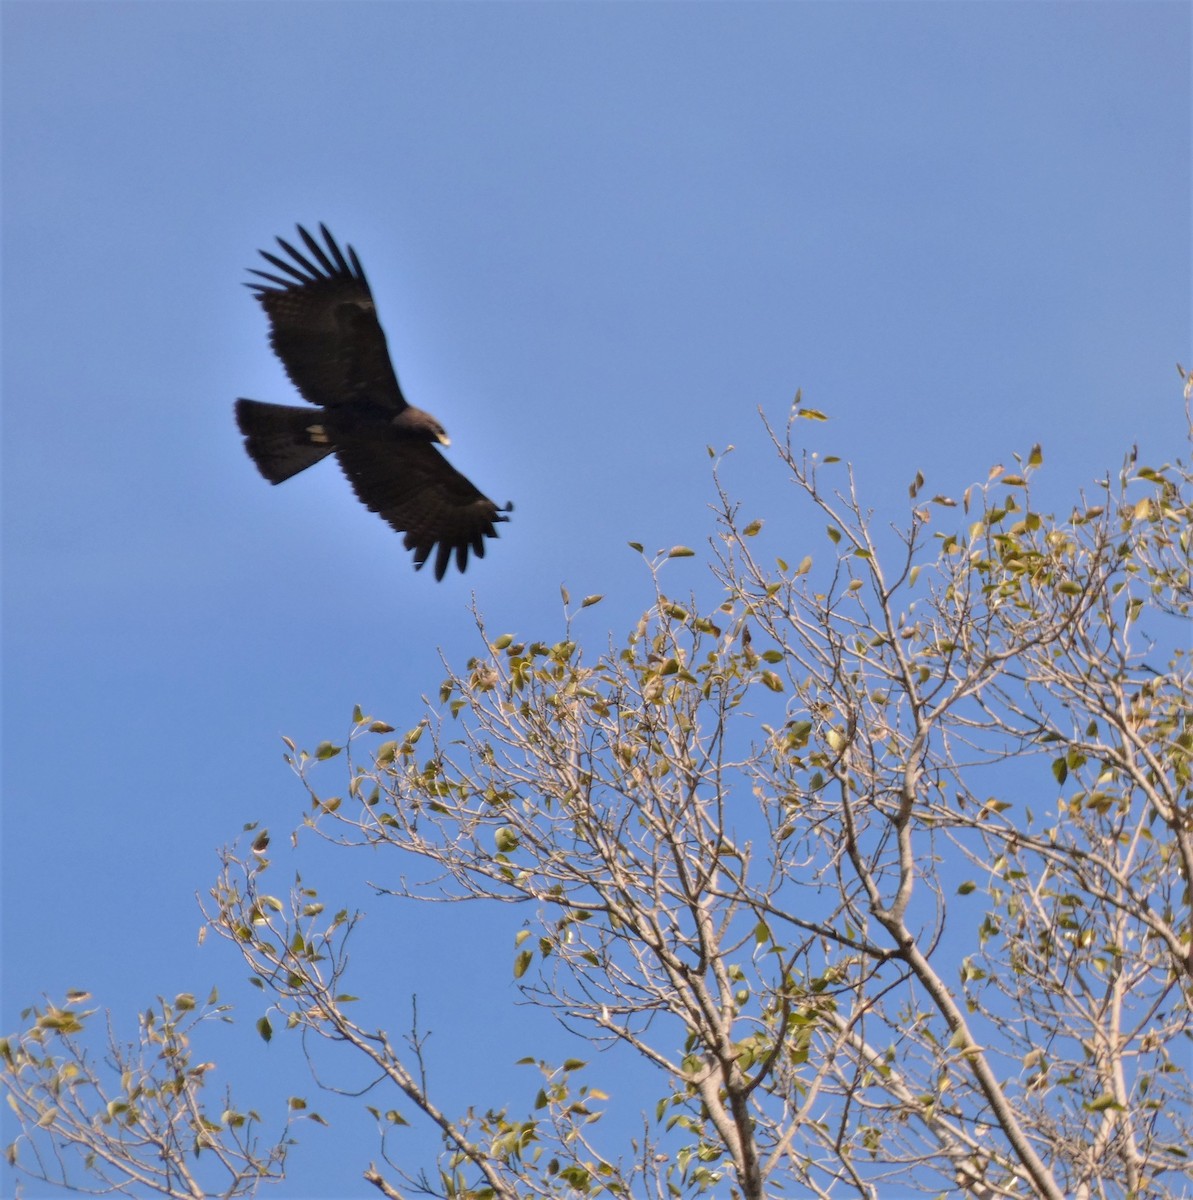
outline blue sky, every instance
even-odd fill
[[[933,491],[958,492],[995,462],[1043,443],[1045,496],[1059,508],[1137,442],[1146,461],[1181,453],[1183,418],[1175,361],[1190,362],[1190,10],[1186,4],[299,4],[22,2],[3,6],[3,1031],[40,995],[83,986],[124,1019],[158,995],[219,986],[256,1020],[241,968],[219,945],[196,946],[196,896],[215,878],[215,849],[256,819],[281,832],[297,823],[304,797],[281,763],[281,734],[307,745],[345,734],[353,704],[406,728],[441,678],[440,652],[457,665],[478,649],[472,598],[492,629],[552,640],[562,632],[559,588],[608,596],[576,626],[595,651],[626,630],[651,597],[647,573],[626,544],[703,546],[712,529],[708,446],[736,445],[725,482],[761,515],[780,521],[789,497],[756,410],[782,419],[796,389],[833,419],[813,444],[854,461],[864,496],[897,520],[917,469]],[[448,427],[452,461],[514,515],[484,561],[441,583],[414,571],[397,535],[360,507],[332,463],[270,489],[245,457],[231,415],[237,395],[290,403],[294,394],[267,348],[265,318],[240,282],[273,237],[322,220],[363,258],[406,394]],[[436,910],[402,915],[369,900],[354,861],[319,858],[320,882],[370,908],[373,992],[392,996],[399,1028],[414,990],[431,1022],[448,1104],[512,1100],[510,1063],[538,1047],[508,977],[515,918]],[[316,1101],[336,1122],[296,1151],[288,1196],[368,1195],[358,1173],[376,1151],[352,1104]],[[292,1048],[231,1032],[224,1076],[266,1106],[275,1088],[315,1096]],[[784,531],[798,562],[804,531]]]

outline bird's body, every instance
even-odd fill
[[[270,319],[270,342],[298,391],[314,408],[277,405],[241,398],[236,405],[236,416],[248,452],[266,480],[278,484],[334,453],[360,500],[402,534],[420,569],[434,553],[436,579],[442,579],[454,554],[459,571],[466,568],[469,549],[478,557],[512,506],[499,508],[445,460],[435,446],[450,444],[442,425],[427,412],[409,405],[401,391],[363,270],[351,246],[346,256],[323,225],[326,250],[301,226],[299,232],[311,257],[278,238],[291,262],[263,250],[262,257],[285,276],[253,270],[268,283],[250,284]]]

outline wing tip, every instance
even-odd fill
[[[302,223],[295,225],[299,238],[311,257],[281,236],[274,239],[292,262],[285,261],[272,252],[265,250],[258,251],[262,258],[294,279],[286,280],[254,268],[248,268],[250,272],[268,280],[276,286],[269,287],[253,282],[247,284],[259,297],[270,292],[299,289],[338,279],[356,280],[368,287],[359,259],[351,245],[346,246],[347,257],[324,222],[320,222],[318,227],[326,242],[326,249]]]

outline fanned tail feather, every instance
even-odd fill
[[[238,426],[244,436],[246,449],[264,478],[273,484],[281,483],[318,462],[332,452],[335,448],[323,431],[320,410],[277,405],[242,398],[237,400],[235,410]]]

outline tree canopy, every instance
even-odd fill
[[[360,1102],[384,1132],[363,1176],[386,1196],[514,1197],[965,1194],[976,1197],[1145,1197],[1188,1193],[1193,1115],[1187,1072],[1193,993],[1193,807],[1188,648],[1193,480],[1187,462],[1144,464],[1133,454],[1058,515],[1033,501],[1044,458],[1038,447],[955,496],[931,495],[914,472],[903,519],[871,513],[847,464],[800,448],[822,416],[796,399],[785,426],[768,430],[799,507],[768,520],[739,506],[719,478],[708,582],[681,590],[672,583],[683,546],[645,558],[653,594],[637,625],[603,651],[581,643],[575,617],[602,598],[565,599],[565,636],[545,640],[488,629],[478,613],[478,654],[449,673],[417,719],[355,713],[347,740],[287,751],[309,799],[295,836],[374,849],[369,878],[396,906],[445,901],[522,906],[509,964],[521,996],[576,1036],[577,1056],[553,1063],[526,1047],[542,1078],[530,1101],[446,1112],[423,1062],[418,1028],[398,1038],[355,1019],[347,947],[360,916],[302,877],[287,887],[263,829],[228,847],[204,909],[209,929],[239,952],[265,997],[257,1028],[267,1038],[294,1031],[369,1065],[380,1083]],[[188,1023],[224,1015],[214,994],[206,1008],[187,996],[142,1015],[140,1051],[102,1067],[86,1054],[82,999],[31,1009],[28,1027],[0,1043],[9,1097],[23,1124],[8,1159],[34,1175],[169,1196],[242,1195],[284,1173],[286,1144],[311,1111],[294,1099],[277,1142],[255,1143],[256,1117],[203,1099],[204,1070],[189,1061]],[[651,1095],[625,1095],[592,1050],[633,1054],[658,1081]],[[444,1147],[437,1163],[411,1164],[401,1150],[402,1125],[421,1120],[438,1129]],[[786,562],[769,541],[774,526],[795,521],[807,556]],[[614,1107],[642,1114],[636,1136],[609,1138]]]

